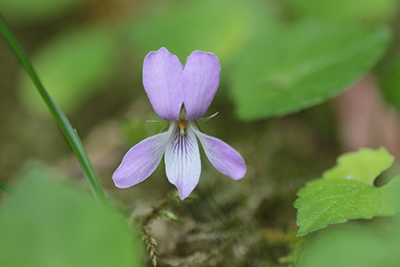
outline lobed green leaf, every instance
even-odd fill
[[[370,219],[375,216],[387,216],[394,215],[396,211],[393,202],[393,186],[400,178],[397,177],[384,186],[377,189],[373,183],[379,174],[391,166],[394,160],[384,147],[377,150],[367,149],[362,149],[357,152],[347,153],[339,157],[337,166],[326,171],[321,179],[314,180],[298,191],[299,198],[295,201],[294,206],[298,209],[297,218],[297,223],[300,227],[298,231],[298,235],[304,235],[312,231],[325,227],[329,224],[342,223],[352,219]]]

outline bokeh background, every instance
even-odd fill
[[[193,50],[213,51],[219,58],[222,66],[220,87],[206,116],[219,111],[219,116],[199,124],[204,132],[222,139],[238,150],[247,161],[248,171],[244,179],[235,182],[216,171],[203,155],[202,177],[192,199],[175,208],[175,212],[183,218],[182,222],[157,221],[151,226],[160,252],[159,266],[286,266],[297,262],[296,250],[302,243],[296,236],[295,210],[292,205],[297,191],[306,181],[320,177],[322,172],[335,164],[336,157],[342,153],[360,148],[385,146],[395,157],[400,155],[400,128],[398,112],[400,105],[399,0],[249,0],[146,1],[138,0],[0,0],[0,10],[33,64],[46,89],[65,113],[80,135],[107,194],[126,216],[143,214],[175,188],[166,180],[163,163],[150,178],[135,187],[123,190],[115,188],[111,176],[128,149],[141,140],[160,131],[163,124],[145,122],[159,119],[152,109],[141,83],[141,68],[146,54],[163,46],[179,57],[182,63]],[[5,42],[0,40],[0,181],[13,184],[22,171],[27,172],[37,164],[86,187],[86,183],[78,163],[54,122],[44,103]]]

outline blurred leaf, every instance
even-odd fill
[[[386,101],[391,105],[400,110],[400,54],[392,54],[390,58],[386,58],[386,60],[382,64],[379,69],[378,76],[380,88],[383,96]]]
[[[238,116],[245,120],[252,120],[276,116],[282,116],[320,103],[346,89],[370,69],[382,55],[387,47],[391,36],[387,28],[379,28],[371,30],[347,27],[334,24],[322,24],[316,21],[306,21],[287,28],[280,27],[261,36],[259,40],[249,47],[240,60],[238,61],[232,75],[232,94],[237,107]]]
[[[62,34],[57,38],[43,46],[39,52],[33,57],[32,62],[45,87],[54,100],[66,114],[72,111],[80,105],[106,81],[112,73],[115,56],[115,47],[116,41],[113,35],[108,29],[111,26],[104,23],[99,23],[83,28],[76,28]],[[32,112],[42,115],[48,115],[47,107],[43,105],[43,101],[36,91],[34,85],[25,73],[21,74],[18,87],[21,100]]]
[[[333,1],[329,0],[292,0],[295,11],[302,13],[305,15],[309,15],[320,18],[333,20],[356,21],[388,20],[396,14],[397,7],[399,6],[399,0],[337,0]]]
[[[297,223],[300,227],[298,231],[298,235],[304,235],[312,231],[325,227],[329,224],[346,222],[350,219],[370,219],[375,216],[387,216],[395,214],[395,208],[393,202],[393,186],[400,177],[394,179],[384,186],[379,188],[374,187],[374,181],[380,173],[390,167],[394,159],[385,148],[380,148],[379,150],[363,149],[357,152],[348,153],[341,155],[338,159],[338,165],[324,172],[323,178],[312,181],[298,192],[299,198],[295,201],[294,206],[298,208]]]
[[[0,0],[0,9],[2,13],[9,21],[26,23],[33,22],[40,22],[45,21],[51,19],[58,18],[63,15],[66,14],[86,2],[88,0],[33,0]]]
[[[65,183],[57,182],[51,179],[51,175],[42,168],[37,167],[28,169],[14,197],[9,198],[1,207],[0,220],[0,257],[2,266],[13,266],[17,267],[34,266],[46,267],[79,266],[85,267],[90,266],[130,266],[139,266],[142,252],[139,241],[133,239],[133,233],[129,231],[127,225],[115,214],[97,204],[91,197],[81,190]]]
[[[312,239],[308,247],[304,252],[303,258],[298,267],[338,267],[376,267],[380,266],[391,267],[396,267],[400,266],[400,260],[399,256],[400,250],[400,242],[398,225],[394,231],[382,231],[377,228],[361,226],[352,228],[337,229],[315,239]]]
[[[268,26],[274,18],[271,11],[271,7],[267,6],[267,3],[256,0],[247,1],[239,0],[196,0],[192,1],[176,1],[172,4],[162,6],[154,7],[151,14],[147,14],[141,19],[129,24],[133,43],[147,53],[151,50],[157,50],[162,46],[166,47],[180,58],[183,63],[188,55],[195,50],[201,50],[215,53],[221,61],[229,60],[238,53],[250,39],[254,37],[260,29]]]

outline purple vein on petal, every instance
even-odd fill
[[[155,170],[159,164],[165,151],[166,145],[171,135],[171,131],[167,131],[150,137],[140,142],[129,150],[124,157],[120,165],[114,173],[112,177],[116,186],[120,188],[126,188],[138,184],[150,176]]]
[[[180,135],[179,128],[176,122],[172,122],[170,127],[174,127],[173,131],[167,143],[165,153],[165,158],[166,172],[168,180],[177,187],[181,199],[185,199],[193,190],[195,188],[199,181],[201,170],[201,164],[198,144],[194,132],[188,128],[184,135]]]

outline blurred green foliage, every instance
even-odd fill
[[[233,67],[232,80],[232,95],[237,107],[237,113],[241,119],[251,120],[284,115],[318,104],[346,89],[372,67],[383,54],[387,48],[390,38],[390,32],[385,28],[369,30],[333,24],[326,24],[312,20],[298,23],[290,27],[279,27],[259,38],[243,55],[241,60]]]
[[[41,79],[44,86],[53,99],[67,115],[85,102],[104,83],[112,76],[117,49],[116,48],[117,41],[109,25],[104,22],[98,22],[86,27],[77,27],[64,32],[54,39],[43,46],[32,59],[32,63]],[[31,112],[46,116],[49,113],[40,96],[36,91],[35,86],[25,72],[22,71],[18,86],[19,94],[21,100]]]
[[[239,0],[196,0],[194,1],[176,1],[169,5],[161,5],[135,20],[130,27],[130,37],[133,44],[146,53],[152,50],[157,50],[163,46],[167,47],[171,52],[177,55],[181,60],[184,63],[188,55],[195,50],[200,50],[212,52],[216,54],[222,62],[222,66],[226,67],[227,63],[232,61],[239,52],[246,48],[247,44],[267,27],[274,23],[276,19],[268,2],[256,0],[247,1]]]
[[[6,15],[9,20],[16,23],[33,23],[42,22],[62,16],[83,5],[87,0],[20,0],[0,0],[0,9],[2,13]]]
[[[80,266],[84,267],[91,266],[142,266],[142,249],[135,235],[121,219],[117,214],[100,206],[83,190],[65,182],[55,181],[55,176],[50,173],[41,165],[32,165],[25,170],[22,176],[15,195],[7,199],[1,206],[0,223],[1,234],[0,239],[0,249],[1,265],[18,267],[33,266],[43,267],[66,266]]]
[[[390,55],[390,58],[388,58],[380,65],[378,69],[379,77],[379,83],[380,87],[383,97],[387,103],[396,108],[400,110],[400,55],[397,51],[394,55]]]
[[[333,1],[325,0],[291,0],[294,10],[303,16],[311,16],[322,19],[350,22],[361,22],[388,21],[396,14],[396,10],[399,6],[399,0],[337,0]]]

